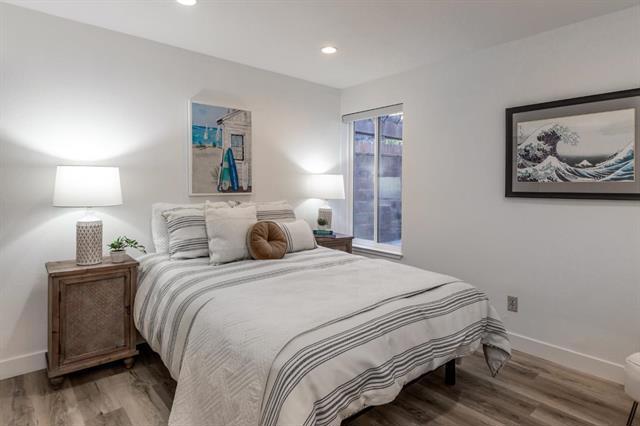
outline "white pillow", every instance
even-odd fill
[[[257,222],[256,217],[256,210],[255,206],[238,207],[225,209],[217,208],[211,208],[208,201],[205,208],[205,216],[208,239],[210,262],[216,265],[249,258],[249,254],[246,245],[246,236],[251,226]]]
[[[176,208],[164,211],[162,216],[166,219],[166,223],[169,239],[169,254],[172,259],[188,259],[208,256],[208,241],[205,224],[204,209],[200,208]]]
[[[163,217],[163,213],[168,210],[178,208],[197,208],[204,209],[204,203],[194,204],[177,204],[173,203],[159,202],[152,205],[151,227],[152,234],[152,238],[156,253],[168,253],[169,249],[169,237],[165,218]],[[218,207],[230,207],[226,202],[213,203],[220,206]]]
[[[284,223],[282,222],[278,224],[285,234],[287,241],[287,252],[291,253],[305,250],[314,249],[317,247],[316,241],[313,232],[308,223],[304,220],[295,220],[297,221]]]

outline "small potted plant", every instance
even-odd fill
[[[125,249],[130,248],[136,249],[142,252],[142,253],[146,253],[146,248],[142,245],[137,242],[137,240],[131,239],[125,236],[120,236],[113,240],[108,246],[110,253],[112,263],[121,263],[125,261],[127,257]]]
[[[319,227],[319,229],[324,230],[326,230],[328,225],[328,221],[324,218],[320,217],[317,219],[317,223]]]

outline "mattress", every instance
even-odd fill
[[[345,418],[367,407],[391,402],[406,383],[452,360],[483,348],[490,374],[496,374],[510,357],[510,344],[502,322],[484,294],[476,288],[455,278],[388,261],[367,258],[324,248],[289,254],[279,260],[249,260],[216,266],[209,265],[207,258],[173,261],[165,254],[151,254],[140,259],[139,283],[134,306],[134,317],[137,328],[153,349],[158,352],[177,384],[169,425],[338,425]]]

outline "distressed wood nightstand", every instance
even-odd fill
[[[75,260],[52,262],[46,264],[48,275],[48,338],[47,373],[52,385],[57,386],[63,382],[65,374],[117,360],[123,359],[127,368],[133,367],[134,357],[139,353],[136,349],[136,332],[132,315],[132,310],[136,287],[138,262],[129,257],[122,263],[111,263],[110,258],[105,256],[102,264],[87,266],[77,266]]]
[[[344,251],[352,254],[352,244],[353,236],[342,234],[336,233],[334,237],[315,236],[316,241],[318,245],[324,247]]]

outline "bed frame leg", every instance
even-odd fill
[[[445,368],[445,384],[449,386],[451,386],[455,385],[456,381],[456,361],[455,359],[446,363]]]
[[[637,409],[639,404],[638,402],[634,402],[627,422],[627,426],[631,426],[633,423],[634,418],[636,414]]]

